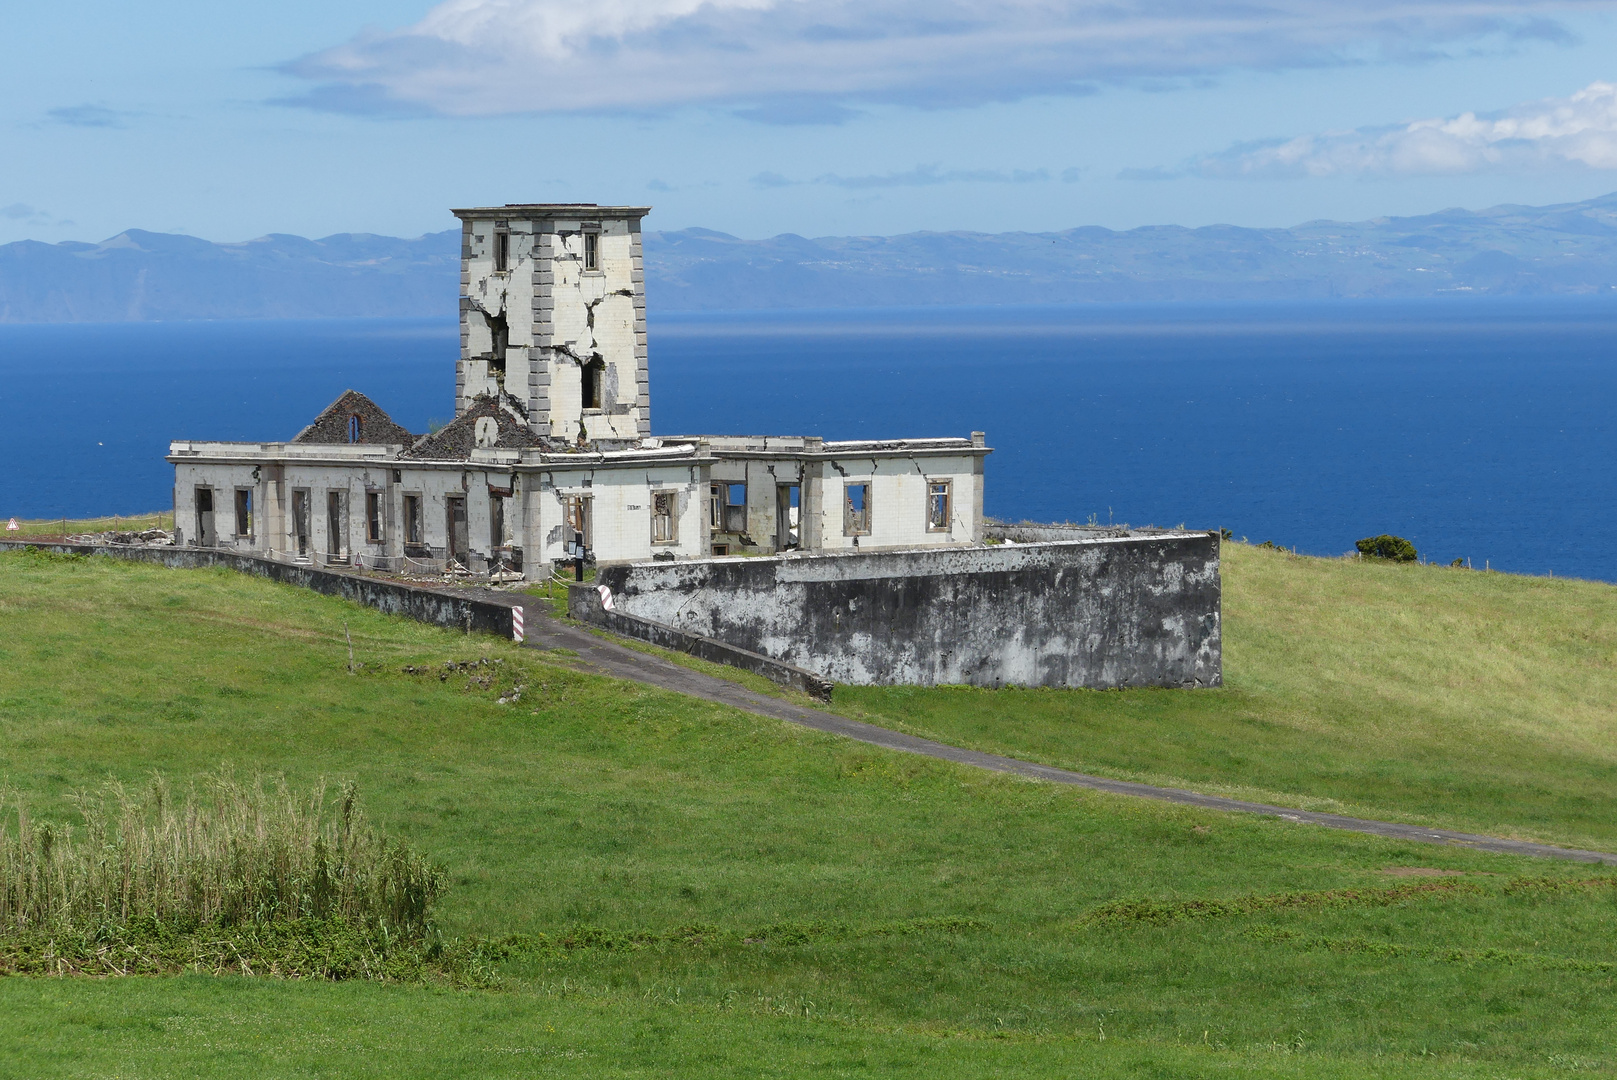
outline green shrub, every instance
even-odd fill
[[[1383,534],[1378,536],[1358,540],[1355,546],[1362,557],[1385,559],[1400,562],[1412,562],[1417,560],[1417,549],[1405,538]]]
[[[240,927],[312,919],[415,936],[426,933],[431,906],[446,888],[446,873],[403,844],[392,842],[367,824],[351,784],[329,801],[323,784],[301,797],[282,781],[241,783],[223,771],[190,788],[179,802],[161,776],[133,795],[116,781],[75,797],[83,825],[79,828],[32,822],[20,799],[16,807],[16,833],[0,824],[0,935],[38,929],[62,930],[149,922],[182,926]]]

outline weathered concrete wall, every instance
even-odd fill
[[[571,617],[617,634],[761,675],[779,684],[805,693],[824,701],[830,701],[833,687],[830,681],[812,672],[712,638],[693,634],[665,624],[616,611],[605,610],[596,587],[588,584],[574,584],[569,586],[568,605]]]
[[[720,559],[607,567],[599,573],[621,611],[806,668],[836,682],[867,685],[969,684],[1107,688],[1134,686],[1200,687],[1221,685],[1219,541],[1216,533],[1173,533],[1044,544],[875,553]]]
[[[74,544],[31,544],[21,541],[0,541],[0,550],[33,546],[52,552],[115,557],[179,568],[221,567],[339,597],[382,611],[453,629],[511,636],[512,626],[511,606],[393,582],[211,549],[123,547]]]

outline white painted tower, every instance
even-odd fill
[[[533,432],[575,443],[637,440],[651,433],[641,222],[649,207],[605,207],[588,204],[510,204],[452,211],[462,222],[460,325],[461,349],[457,367],[456,416],[461,415],[478,395],[507,396],[525,409]]]

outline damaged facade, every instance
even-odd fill
[[[348,390],[293,439],[273,444],[182,440],[171,444],[177,543],[244,550],[322,565],[357,565],[393,571],[517,571],[529,578],[548,577],[553,561],[570,559],[580,544],[600,564],[762,553],[909,549],[982,543],[984,436],[834,443],[814,437],[653,436],[640,223],[648,208],[558,204],[525,204],[454,211],[462,223],[460,342],[453,421],[435,433],[410,433],[363,394]]]

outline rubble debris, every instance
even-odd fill
[[[65,542],[81,544],[132,546],[173,546],[175,542],[173,534],[166,530],[155,528],[139,531],[109,531],[94,533],[71,534],[64,537]]]

